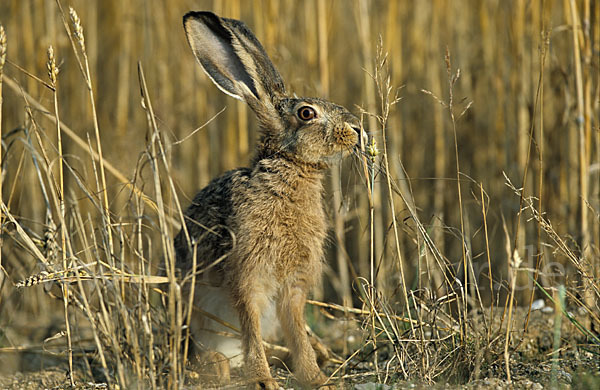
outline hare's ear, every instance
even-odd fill
[[[196,57],[203,69],[216,85],[225,93],[248,103],[256,110],[255,99],[263,106],[272,107],[272,103],[277,97],[285,94],[285,88],[281,77],[268,57],[259,41],[244,23],[237,20],[222,18],[210,12],[188,12],[183,19],[184,26],[188,41]]]

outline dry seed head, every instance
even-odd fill
[[[41,273],[30,276],[27,278],[16,283],[15,287],[19,288],[28,287],[34,286],[44,282],[48,279],[50,274],[46,271],[42,271]]]
[[[517,249],[515,248],[514,252],[513,253],[512,263],[511,266],[516,269],[517,268],[519,268],[522,262],[522,259],[519,254]]]
[[[374,161],[376,156],[380,153],[379,152],[376,145],[376,141],[375,138],[372,138],[370,143],[367,148],[367,152],[370,157],[371,160]]]
[[[58,254],[60,252],[60,248],[56,240],[56,234],[57,230],[56,225],[53,220],[51,213],[47,212],[46,219],[46,225],[44,229],[44,236],[42,248],[46,257],[47,261],[51,264],[57,264]]]
[[[57,77],[59,70],[56,65],[54,50],[52,46],[49,46],[47,51],[48,59],[47,66],[48,70],[48,74],[51,84],[53,87],[56,85]]]
[[[83,32],[83,27],[82,27],[80,19],[77,14],[75,10],[71,7],[69,7],[69,12],[71,20],[73,24],[74,34],[83,52],[85,52],[85,44]]]
[[[3,67],[5,63],[7,47],[7,43],[5,31],[3,26],[0,23],[0,74],[2,71]]]

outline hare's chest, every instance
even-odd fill
[[[245,263],[253,266],[255,270],[260,269],[262,273],[283,282],[292,275],[305,279],[312,285],[312,278],[317,278],[320,274],[323,251],[323,246],[326,235],[327,226],[320,193],[305,197],[293,198],[261,192],[247,198],[237,217],[239,223],[236,235],[236,250],[239,259]]]
[[[326,220],[320,196],[310,199],[292,200],[286,199],[268,199],[263,203],[264,207],[260,212],[260,216],[265,221],[263,234],[265,238],[270,237],[275,242],[268,242],[268,245],[280,248],[284,258],[290,251],[300,256],[310,247],[321,247],[326,233]]]
[[[275,218],[270,228],[270,234],[273,240],[264,244],[270,247],[277,248],[272,254],[271,258],[276,265],[275,270],[279,280],[287,279],[292,275],[300,276],[304,279],[311,279],[320,275],[324,242],[326,235],[326,221],[320,198],[316,198],[312,203],[298,204],[279,210],[272,209]]]

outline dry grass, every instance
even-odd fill
[[[321,95],[352,108],[355,104],[374,140],[359,156],[332,167],[327,198],[332,228],[325,280],[309,310],[311,326],[331,344],[329,372],[337,383],[414,381],[423,384],[473,381],[490,376],[509,382],[517,377],[528,347],[527,334],[541,331],[530,324],[532,301],[543,298],[557,315],[546,324],[553,339],[549,355],[553,384],[563,380],[559,363],[573,352],[598,360],[600,319],[600,86],[599,82],[600,2],[590,0],[555,2],[442,1],[420,2],[253,1],[156,2],[74,1],[70,10],[66,3],[30,0],[0,3],[0,191],[2,195],[0,271],[0,377],[20,370],[37,369],[54,361],[71,372],[66,384],[102,383],[123,388],[179,388],[198,381],[185,353],[193,344],[185,327],[190,297],[181,296],[183,281],[175,272],[172,239],[181,225],[182,211],[196,191],[225,170],[248,164],[255,138],[254,121],[245,106],[221,95],[201,73],[185,44],[180,17],[189,9],[207,9],[248,22],[298,95]]]

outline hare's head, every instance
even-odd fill
[[[341,151],[348,150],[367,140],[366,133],[361,129],[359,120],[345,108],[319,98],[299,98],[288,95],[282,79],[254,34],[241,21],[223,18],[209,12],[190,12],[184,16],[184,26],[189,43],[197,59],[208,76],[224,93],[246,102],[256,114],[262,131],[262,136],[257,159],[280,155],[305,163],[314,164],[321,164],[325,158]]]

